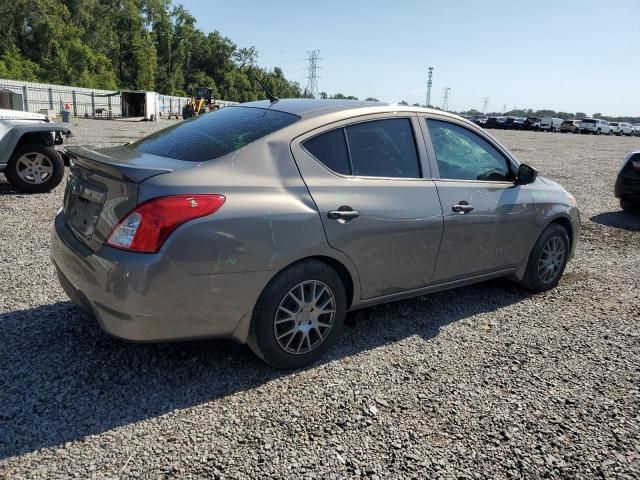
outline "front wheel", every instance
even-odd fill
[[[18,190],[25,193],[43,193],[51,191],[61,182],[64,174],[64,161],[55,149],[39,143],[30,143],[17,147],[7,165],[5,174],[9,182]]]
[[[544,230],[538,239],[529,257],[525,274],[522,283],[526,288],[535,292],[542,292],[556,287],[563,273],[567,263],[570,249],[570,244],[567,231],[560,225],[556,224],[552,224]]]
[[[315,260],[310,260],[295,264],[278,274],[266,287],[257,303],[253,316],[248,341],[249,346],[255,354],[271,365],[278,368],[298,368],[308,365],[322,356],[336,341],[342,328],[346,310],[346,295],[344,286],[338,274],[326,264]]]

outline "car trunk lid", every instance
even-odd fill
[[[119,221],[137,206],[139,184],[149,178],[185,168],[193,167],[194,163],[175,160],[135,151],[124,146],[99,149],[93,149],[89,147],[73,147],[65,149],[72,160],[64,197],[63,210],[67,225],[76,237],[92,250],[97,250],[103,245],[111,231]]]

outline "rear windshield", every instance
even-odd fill
[[[610,123],[609,124],[609,125],[616,126],[620,125],[619,124],[618,122],[612,122]]]
[[[594,124],[596,123],[595,120],[591,119],[585,119],[580,123],[590,124]]]
[[[128,145],[128,147],[140,152],[186,161],[201,162],[219,157],[243,147],[252,142],[293,123],[301,117],[295,115],[274,110],[249,107],[226,107],[216,111],[201,115],[179,123]]]

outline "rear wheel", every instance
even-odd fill
[[[596,134],[596,135],[600,135],[601,134],[601,130],[599,129],[597,129]]]
[[[9,182],[19,191],[27,193],[42,193],[49,192],[61,182],[64,174],[64,162],[55,149],[39,143],[30,143],[17,147],[7,165],[5,174]]]
[[[264,290],[255,308],[248,340],[248,344],[254,353],[272,366],[279,368],[300,368],[313,362],[322,356],[335,342],[342,328],[346,310],[346,295],[344,286],[339,276],[332,268],[317,260],[310,260],[293,265],[276,276]]]
[[[564,271],[567,262],[570,249],[569,237],[567,231],[560,225],[556,224],[552,224],[544,230],[538,239],[529,257],[525,274],[522,284],[527,288],[535,292],[542,292],[556,287]]]

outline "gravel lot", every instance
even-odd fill
[[[63,195],[62,186],[49,195],[17,195],[2,177],[0,192],[0,478],[336,478],[341,477],[402,478],[640,478],[640,219],[621,212],[612,193],[614,177],[625,153],[640,148],[640,139],[500,131],[494,134],[520,158],[572,191],[581,207],[583,227],[578,253],[557,290],[534,296],[505,281],[495,281],[352,313],[339,344],[321,364],[295,373],[275,371],[254,358],[247,347],[224,341],[145,345],[116,341],[100,331],[96,322],[71,306],[59,286],[48,258],[49,228]],[[118,144],[170,123],[151,124],[85,120],[73,125],[73,143]]]

